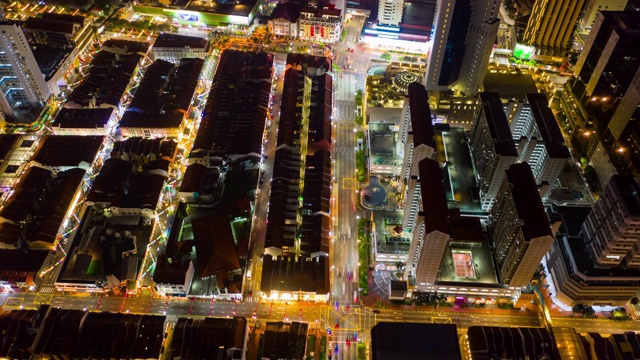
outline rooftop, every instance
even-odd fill
[[[462,359],[459,345],[456,325],[452,324],[403,323],[380,322],[371,329],[371,352],[373,360],[394,360],[398,359],[409,360],[429,359],[456,360]]]
[[[302,257],[296,259],[289,257],[281,257],[277,259],[265,254],[263,261],[263,269],[260,290],[267,293],[273,290],[284,292],[295,292],[300,291],[318,294],[326,294],[330,292],[329,275],[329,262],[327,257],[320,256],[314,259],[306,259]]]
[[[103,136],[63,136],[45,135],[40,142],[32,160],[45,167],[76,167],[83,163],[87,166],[91,165],[96,157],[103,142]]]
[[[180,48],[199,49],[203,49],[205,52],[209,46],[208,40],[198,37],[187,36],[169,33],[162,33],[158,35],[158,36],[153,45],[153,48]]]
[[[540,197],[536,183],[528,163],[523,162],[510,165],[506,172],[507,178],[511,186],[511,193],[518,213],[518,217],[523,220],[522,229],[523,234],[526,240],[531,240],[535,238],[546,236],[552,236],[550,225]]]
[[[226,155],[245,155],[253,153],[262,154],[262,141],[271,87],[271,79],[273,68],[273,54],[261,53],[253,53],[231,50],[226,50],[221,55],[201,122],[193,147],[194,152],[211,150],[218,151]]]
[[[111,108],[74,109],[62,108],[56,117],[53,126],[63,128],[99,128],[106,127],[113,114],[114,110],[115,109]]]
[[[270,19],[283,19],[293,23],[297,22],[300,15],[300,6],[294,2],[289,1],[285,3],[279,3],[275,8],[271,14]]]
[[[494,146],[495,150],[499,155],[506,156],[518,156],[517,151],[512,136],[508,120],[504,111],[503,105],[499,93],[495,92],[481,92],[479,95],[483,112],[484,112],[489,130],[494,141]]]
[[[243,317],[236,317],[230,318],[214,318],[208,317],[204,319],[179,318],[175,326],[170,347],[172,355],[184,359],[205,359],[209,358],[218,359],[226,359],[227,351],[232,348],[243,349],[247,332],[247,320]]]
[[[424,86],[417,82],[410,84],[408,89],[409,93],[409,104],[411,119],[412,130],[414,137],[414,147],[416,147],[423,144],[435,150],[434,129],[432,123],[431,114],[428,99],[428,94]]]
[[[422,194],[423,209],[425,222],[425,230],[426,234],[437,231],[450,235],[452,234],[449,223],[448,210],[448,205],[443,184],[442,170],[438,162],[429,158],[425,158],[419,162],[419,168],[420,186]]]
[[[232,271],[240,269],[240,264],[232,230],[228,214],[214,214],[190,219],[192,229],[194,237],[197,257],[197,272],[201,278],[213,276],[219,271]]]
[[[521,100],[525,99],[525,94],[530,93],[537,93],[537,88],[530,74],[505,74],[497,72],[495,73],[488,72],[485,76],[483,83],[483,86],[486,92],[498,92],[502,98]]]
[[[560,360],[560,356],[553,336],[548,330],[539,328],[516,328],[480,326],[471,326],[468,330],[468,338],[471,354],[474,359],[495,358],[505,358],[522,359],[527,358],[540,359],[547,355],[550,360]]]
[[[571,156],[569,150],[564,143],[564,139],[555,117],[548,105],[549,101],[544,94],[534,93],[536,94],[526,93],[526,99],[530,106],[547,151],[549,156],[553,158],[570,158]]]

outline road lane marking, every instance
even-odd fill
[[[24,300],[24,298],[17,298],[11,297],[13,298],[7,298],[5,304],[2,306],[9,307],[19,307],[23,304]]]
[[[37,294],[33,301],[34,304],[50,304],[52,300],[53,296],[52,294]]]
[[[355,178],[343,178],[342,181],[342,185],[343,189],[348,190],[353,190],[357,189],[357,183]]]

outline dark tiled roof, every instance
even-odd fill
[[[135,94],[129,105],[129,111],[135,111],[143,113],[152,112],[159,112],[161,104],[159,103],[160,97],[164,92],[174,70],[174,64],[164,60],[155,60],[146,70],[144,76],[135,92]]]
[[[100,128],[106,126],[113,113],[114,109],[112,108],[77,109],[73,109],[63,108],[58,114],[54,122],[54,126],[58,126],[61,128]]]
[[[271,20],[279,19],[283,19],[288,21],[292,23],[296,23],[300,15],[300,6],[293,2],[289,1],[284,3],[279,3],[273,11],[270,17]]]
[[[186,113],[189,108],[198,83],[198,79],[201,71],[204,64],[204,60],[197,58],[185,58],[181,60],[171,83],[167,101],[166,110],[171,111],[178,110]]]
[[[433,359],[450,360],[458,360],[462,359],[458,341],[456,325],[448,324],[402,323],[380,322],[371,329],[372,355],[372,360],[394,360],[398,359],[409,360]]]
[[[539,237],[552,235],[547,215],[542,204],[536,183],[528,163],[524,162],[511,165],[506,172],[507,178],[511,185],[511,192],[519,218],[523,220],[522,230],[526,240],[530,240]]]
[[[222,53],[212,85],[204,113],[193,147],[193,151],[204,150],[210,150],[219,151],[227,155],[241,155],[253,153],[261,154],[262,140],[271,86],[271,76],[273,68],[273,55],[265,53],[252,53],[239,51],[227,50]]]
[[[58,167],[59,166],[78,166],[82,161],[88,165],[92,164],[103,141],[103,136],[61,136],[45,135],[38,145],[33,160],[44,166]]]
[[[222,318],[213,318],[209,317],[204,319],[179,318],[175,326],[174,333],[171,344],[171,353],[175,358],[190,359],[226,359],[227,351],[231,348],[237,348],[242,349],[245,342],[245,337],[247,326],[247,321],[244,317]]]
[[[432,123],[431,114],[428,101],[428,94],[424,86],[418,82],[414,82],[408,86],[409,98],[409,105],[410,109],[412,130],[414,137],[414,147],[416,147],[423,144],[435,150],[434,129]]]
[[[75,194],[82,181],[85,174],[84,170],[77,168],[58,173],[54,178],[48,170],[35,166],[28,169],[14,189],[15,192],[6,202],[0,214],[4,218],[17,223],[24,221],[27,217],[31,217],[32,221],[16,235],[28,243],[40,247],[40,243],[46,243],[53,244],[57,236],[58,230],[62,223]],[[3,242],[9,241],[6,237]]]
[[[220,175],[217,169],[209,169],[203,165],[195,163],[196,164],[189,165],[186,170],[180,187],[180,192],[197,192],[201,194],[205,193],[209,193],[208,188],[212,188],[216,186]]]
[[[560,356],[554,339],[551,333],[547,329],[533,328],[514,328],[482,326],[471,326],[468,330],[468,339],[472,357],[478,359],[510,358],[515,359],[533,358],[538,359],[546,355],[552,360],[560,360]]]
[[[219,270],[232,271],[239,269],[240,265],[229,218],[226,214],[216,214],[191,220],[193,234],[195,241],[197,261],[197,272],[201,278],[215,275]]]
[[[0,137],[0,162],[6,160],[8,155],[17,144],[18,140],[20,140],[21,136],[16,134],[2,134]]]
[[[277,260],[271,256],[265,255],[263,261],[263,267],[261,283],[261,291],[268,293],[272,290],[287,292],[303,291],[319,294],[326,294],[330,291],[329,278],[329,263],[328,258],[321,256],[315,259],[309,261],[301,256],[297,261],[291,257],[278,258]]]
[[[74,15],[62,14],[45,12],[41,14],[43,19],[54,20],[64,22],[69,22],[79,24],[84,24],[85,20],[85,17],[78,15]]]
[[[74,31],[74,23],[70,22],[61,21],[52,19],[39,18],[31,17],[26,20],[24,26],[29,29],[51,32],[58,32],[65,33],[71,35]]]
[[[36,272],[40,270],[49,252],[41,250],[26,250],[22,249],[16,250],[12,250],[0,249],[0,271],[17,271]]]
[[[326,57],[295,53],[289,53],[287,56],[286,64],[299,70],[305,70],[305,71],[309,68],[318,69],[322,69],[325,71],[331,71],[332,62],[330,58]]]
[[[207,40],[199,37],[186,36],[168,33],[161,33],[157,38],[153,46],[155,48],[182,48],[203,49],[207,49],[209,44]]]

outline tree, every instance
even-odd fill
[[[366,360],[366,345],[363,343],[358,343],[357,348],[357,359],[360,360]]]
[[[634,296],[634,297],[631,298],[630,303],[633,305],[638,305],[640,303],[640,299],[639,298]]]
[[[388,52],[383,52],[385,53],[381,54],[380,58],[384,60],[390,61],[391,59],[391,54]]]

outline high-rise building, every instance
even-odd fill
[[[491,211],[490,217],[495,258],[502,283],[511,287],[524,287],[529,283],[543,256],[548,252],[554,241],[548,219],[537,190],[537,186],[531,170],[528,164],[523,162],[511,165],[506,172],[506,176]]]
[[[415,282],[421,286],[430,286],[434,284],[440,271],[441,266],[452,232],[450,227],[448,206],[443,183],[442,169],[437,161],[427,158],[419,162],[419,169],[421,192],[420,201],[421,211],[416,220],[407,261],[407,273],[415,277]]]
[[[587,0],[581,20],[579,25],[581,30],[586,31],[591,30],[596,18],[597,13],[603,11],[624,11],[627,5],[628,0]]]
[[[489,60],[497,34],[500,23],[498,16],[502,0],[477,0],[471,2],[472,12],[471,21],[468,27],[466,39],[466,45],[462,65],[462,69],[464,69],[460,75],[460,79],[455,89],[463,93],[467,96],[475,96],[480,89],[483,80],[487,70]]]
[[[378,24],[383,25],[397,27],[402,20],[404,4],[404,0],[380,0],[378,10],[379,14],[378,19]]]
[[[20,121],[20,111],[36,109],[42,106],[47,101],[51,94],[25,36],[22,29],[13,22],[0,21],[0,74],[3,80],[0,84],[0,89],[2,93],[0,97],[0,110],[7,121],[12,122]]]
[[[529,16],[528,22],[523,37],[523,41],[528,45],[535,47],[537,52],[542,55],[559,56],[563,56],[570,47],[578,18],[584,6],[585,0],[546,0],[544,1],[536,1],[532,10]]]
[[[470,140],[472,160],[477,174],[482,206],[483,211],[489,211],[503,182],[507,168],[518,161],[518,153],[509,127],[509,123],[504,112],[502,101],[498,93],[492,92],[484,92],[479,94],[481,104],[471,133]]]
[[[574,130],[574,135],[580,140],[579,136],[593,134],[582,150],[590,157],[601,143],[611,162],[616,168],[618,173],[624,174],[628,172],[637,176],[640,172],[640,132],[636,120],[640,118],[640,25],[640,12],[631,11],[617,12],[604,12],[599,13],[574,69],[575,78],[567,84],[561,103],[563,111]]]
[[[540,189],[540,195],[544,201],[550,193],[564,166],[571,157],[569,150],[565,145],[563,137],[554,115],[548,105],[548,100],[544,94],[526,94],[526,103],[520,102],[510,102],[507,106],[507,116],[510,124],[512,136],[516,144],[519,156],[519,161],[527,162],[531,167],[536,182]]]
[[[409,85],[409,96],[403,108],[403,116],[401,120],[401,142],[404,142],[404,154],[403,167],[400,175],[403,180],[405,210],[403,216],[403,228],[409,230],[414,228],[419,209],[420,200],[419,165],[420,161],[426,158],[432,158],[435,151],[434,131],[428,101],[428,96],[427,92],[422,84],[415,82]]]
[[[614,175],[582,225],[582,232],[590,252],[598,267],[609,267],[640,268],[640,186],[635,182],[633,177],[625,175]]]
[[[467,29],[471,19],[471,9],[469,0],[438,0],[437,3],[434,24],[432,47],[428,55],[427,68],[425,74],[425,85],[428,90],[448,90],[458,81],[465,51],[465,41],[467,33]]]

